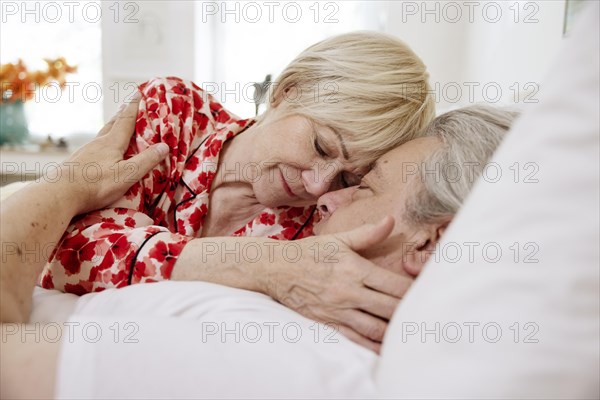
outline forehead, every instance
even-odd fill
[[[431,137],[414,139],[387,152],[374,163],[372,169],[369,173],[366,178],[372,181],[375,180],[383,184],[386,184],[385,188],[394,188],[393,182],[403,182],[402,177],[407,175],[408,171],[414,171],[419,169],[426,158],[436,150],[440,144],[438,139]]]

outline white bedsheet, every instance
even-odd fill
[[[295,397],[346,397],[363,398],[376,396],[372,377],[377,355],[355,344],[329,328],[301,316],[261,294],[202,282],[164,282],[155,284],[135,285],[127,288],[86,295],[81,297],[35,288],[33,322],[53,322],[62,327],[62,346],[58,373],[56,394],[58,398],[213,398],[217,397],[280,398],[293,393]]]

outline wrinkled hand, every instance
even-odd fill
[[[79,149],[61,165],[61,183],[69,186],[68,190],[72,190],[77,201],[77,214],[83,213],[102,208],[118,200],[129,188],[132,184],[138,181],[164,158],[168,153],[168,146],[163,143],[155,144],[144,151],[127,160],[122,158],[130,142],[134,130],[140,98],[139,94],[131,102],[107,123],[93,140]]]
[[[348,338],[378,353],[389,320],[398,304],[412,282],[411,279],[385,269],[378,266],[356,253],[366,249],[384,240],[390,235],[394,223],[393,218],[387,217],[378,224],[365,225],[354,230],[338,234],[307,238],[297,241],[302,250],[302,258],[296,263],[273,263],[268,285],[268,293],[276,300],[309,318],[326,323],[332,323]],[[319,248],[319,257],[314,256]]]

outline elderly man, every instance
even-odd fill
[[[272,341],[234,351],[219,346],[228,341],[212,342],[201,341],[197,329],[201,326],[202,339],[206,339],[206,318],[218,311],[232,321],[239,317],[256,325],[260,321],[291,321],[298,326],[313,330],[310,321],[259,294],[221,287],[217,300],[201,293],[195,299],[188,294],[199,291],[188,283],[170,282],[152,285],[141,285],[85,296],[73,317],[107,322],[107,316],[129,316],[129,320],[141,317],[138,327],[142,338],[136,346],[108,348],[116,343],[101,342],[95,347],[63,339],[60,372],[56,377],[59,344],[49,342],[35,343],[19,340],[23,336],[10,334],[15,326],[3,325],[2,378],[3,396],[16,394],[49,396],[53,393],[67,397],[87,396],[106,397],[122,394],[126,388],[139,397],[145,393],[155,395],[195,395],[217,395],[206,384],[222,390],[218,383],[230,378],[237,393],[243,395],[243,385],[238,385],[237,378],[255,381],[260,378],[277,386],[278,374],[292,374],[270,356],[268,361],[257,358],[271,347]],[[361,251],[362,255],[383,267],[413,279],[423,267],[436,244],[514,119],[515,114],[486,107],[472,107],[445,114],[437,118],[429,128],[426,136],[403,145],[383,156],[363,179],[360,185],[324,195],[318,202],[323,218],[316,231],[324,238],[339,242],[342,232],[367,224],[377,224],[371,227],[372,234],[382,236],[385,240]],[[373,353],[363,350],[340,336],[336,347],[319,347],[319,355],[302,346],[285,347],[286,364],[296,356],[300,358],[322,357],[328,353],[337,368],[343,368],[346,359],[351,356],[366,368],[372,360]],[[19,303],[28,289],[7,291],[8,286],[20,280],[10,265],[2,265],[3,291],[2,322],[19,321]],[[189,304],[179,304],[173,310],[165,311],[164,306],[181,290],[186,290],[188,303],[204,297],[207,309],[188,313]],[[377,351],[380,344],[341,325],[340,331],[352,340]],[[351,382],[367,382],[368,371],[360,369],[345,375],[344,386]],[[220,369],[213,368],[214,357],[228,359],[229,372],[216,375]],[[177,367],[174,377],[167,386],[158,378]],[[284,385],[293,394],[324,394],[309,391]],[[450,180],[443,172],[450,165],[459,168]],[[348,241],[356,240],[356,234],[366,234],[364,229],[345,236]],[[112,385],[93,385],[94,380],[104,381],[110,377]],[[355,393],[368,396],[370,388],[363,386]],[[229,293],[241,300],[224,304]],[[3,208],[3,223],[10,210]],[[252,358],[252,368],[243,367]],[[189,371],[185,367],[186,363],[194,362]],[[3,228],[3,242],[9,240]],[[238,335],[234,333],[234,342],[239,344]],[[172,351],[172,345],[184,346]],[[88,367],[90,363],[95,365],[94,372]],[[395,218],[393,229],[390,216]],[[58,386],[54,392],[55,376]],[[13,201],[12,208],[19,208]]]

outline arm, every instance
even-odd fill
[[[36,278],[46,261],[39,249],[48,244],[57,243],[70,220],[76,215],[105,206],[116,200],[135,182],[167,154],[163,146],[154,146],[127,161],[123,161],[123,153],[129,142],[134,126],[138,100],[131,103],[121,114],[106,125],[95,139],[76,152],[61,167],[59,181],[33,183],[14,194],[2,203],[0,237],[2,245],[2,262],[0,272],[0,321],[5,322],[25,322],[28,318],[32,293]],[[101,166],[101,178],[94,182],[85,181],[83,172],[85,167],[91,163]],[[116,176],[126,176],[125,171],[130,175],[128,179],[114,180],[115,170],[122,172]],[[133,164],[135,173],[131,173]]]
[[[322,322],[336,324],[342,333],[352,340],[377,352],[389,321],[399,301],[410,285],[411,280],[377,266],[356,253],[385,239],[393,228],[393,219],[387,218],[377,225],[367,225],[343,234],[308,238],[288,243],[264,238],[209,238],[195,239],[188,243],[175,264],[171,278],[175,280],[200,280],[263,293],[309,318]]]
[[[134,101],[118,118],[114,118],[100,132],[98,137],[74,154],[68,161],[71,168],[62,167],[60,180],[52,184],[48,182],[34,183],[19,191],[3,202],[0,212],[0,234],[2,259],[0,271],[0,327],[2,338],[0,357],[0,398],[53,398],[56,367],[60,343],[32,340],[22,341],[20,335],[14,335],[15,323],[26,322],[29,316],[32,292],[35,280],[45,262],[45,257],[27,249],[38,249],[40,244],[56,242],[71,219],[77,214],[109,204],[124,193],[132,183],[138,180],[167,154],[167,150],[163,145],[153,147],[131,159],[123,162],[123,152],[131,136],[138,102]],[[101,179],[94,182],[87,182],[83,179],[82,168],[93,162],[101,166]],[[119,181],[112,179],[115,169],[122,172],[127,168],[130,172],[132,165],[135,170],[135,180]],[[35,329],[22,323],[20,329]]]

